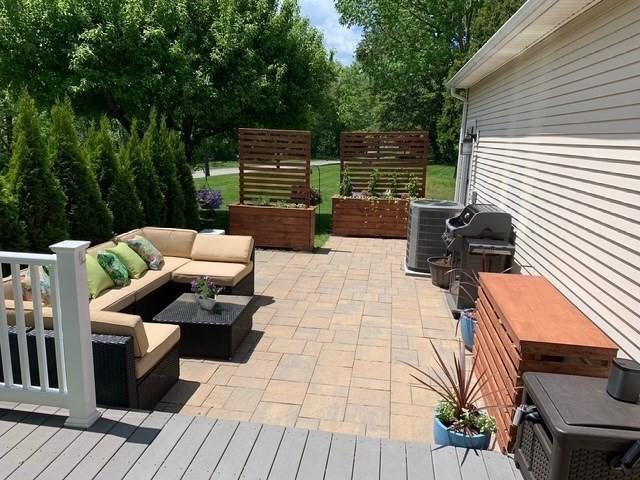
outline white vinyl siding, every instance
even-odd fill
[[[512,213],[516,236],[516,257],[524,272],[541,274],[548,278],[630,356],[640,359],[640,1],[605,0],[567,24],[550,36],[469,89],[467,128],[473,128],[479,133],[470,174],[469,195],[476,191],[478,203],[494,203]]]

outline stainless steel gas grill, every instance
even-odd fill
[[[466,206],[460,215],[448,219],[445,223],[446,229],[442,237],[448,252],[452,257],[452,267],[453,271],[451,275],[449,302],[452,310],[455,314],[466,308],[474,307],[477,296],[477,274],[482,271],[489,272],[503,272],[510,267],[515,248],[510,240],[512,232],[511,215],[492,204],[474,204]]]

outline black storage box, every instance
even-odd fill
[[[640,465],[624,473],[616,468],[617,460],[640,438],[640,405],[617,401],[606,393],[607,379],[543,373],[525,373],[523,377],[524,383],[524,403],[536,406],[540,419],[527,415],[518,429],[515,451],[515,460],[525,480],[610,480],[622,478],[629,480],[640,480]]]

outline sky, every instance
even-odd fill
[[[335,8],[334,0],[298,0],[301,6],[302,14],[310,19],[311,24],[317,28],[323,33],[325,44],[329,49],[334,51],[337,60],[346,65],[350,65],[354,60],[354,56],[355,50],[361,38],[361,28],[348,28],[341,25],[339,21],[339,15]]]

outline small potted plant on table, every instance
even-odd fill
[[[197,302],[200,307],[206,310],[211,311],[215,308],[216,300],[217,296],[223,291],[223,287],[218,287],[210,277],[199,277],[193,280],[191,284],[191,289],[195,296]]]
[[[412,366],[415,370],[419,372],[421,376],[411,375],[419,382],[419,386],[436,394],[441,398],[434,413],[434,440],[436,444],[478,449],[488,449],[492,433],[495,431],[495,419],[487,413],[479,409],[477,405],[484,398],[480,390],[487,382],[486,375],[476,375],[476,360],[474,359],[470,369],[466,370],[466,361],[462,345],[460,356],[453,355],[453,367],[448,366],[431,341],[436,358],[439,371],[435,371],[431,374]]]

